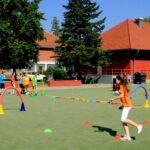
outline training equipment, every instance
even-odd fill
[[[100,102],[103,103],[108,103],[108,101],[101,100]]]
[[[51,96],[52,100],[61,99],[71,99],[75,101],[76,99],[76,101],[85,102],[98,103],[102,103],[107,104],[108,103],[114,105],[119,105],[122,103],[120,102],[115,102],[111,101],[113,102],[109,101],[111,102],[104,100],[97,100],[93,99],[91,100],[87,100],[83,98],[77,97],[71,97],[57,96]]]
[[[145,102],[144,108],[149,108],[150,106],[149,105],[149,101],[147,99]]]
[[[113,139],[118,139],[118,141],[121,137],[121,135],[120,134],[115,134],[117,135],[113,136]]]
[[[30,95],[30,99],[31,98],[35,97],[35,94],[31,93]]]
[[[85,125],[89,126],[93,124],[92,123],[91,121],[88,121],[84,122],[84,126]]]
[[[22,112],[27,110],[25,110],[24,102],[22,102],[20,111]]]
[[[52,130],[50,128],[46,128],[45,130],[44,128],[44,133],[52,133]]]
[[[18,89],[14,87],[9,87],[5,88],[0,96],[0,115],[3,115],[4,113],[2,105],[3,97],[6,91],[12,89],[10,90],[15,90],[17,94],[20,98],[21,102],[22,102],[21,105],[20,111],[22,112],[25,111],[24,101],[22,96]]]
[[[148,92],[145,86],[143,85],[139,85],[137,86],[133,89],[131,93],[130,98],[132,100],[135,93],[137,89],[142,88],[145,92],[146,102],[145,100],[144,108],[149,108],[150,106],[149,107],[148,95],[149,97]]]
[[[112,100],[107,101],[105,100],[93,100],[95,99],[91,100],[87,100],[83,98],[77,97],[72,97],[58,96],[51,96],[52,100],[59,99],[63,99],[61,98],[66,99],[79,100],[81,102],[88,102],[97,103],[101,103],[102,105],[102,103],[106,104],[119,105],[121,104],[121,102],[117,102]],[[150,106],[149,107],[148,97],[148,93],[144,85],[139,85],[137,86],[133,89],[130,96],[131,101],[137,89],[140,88],[144,89],[145,93],[146,99],[144,107],[147,108],[149,108]],[[143,106],[133,106],[133,108],[143,108]],[[122,107],[119,107],[120,110]]]
[[[150,124],[150,121],[146,120],[145,121],[144,119],[143,124]]]
[[[139,85],[137,86],[131,91],[130,98],[132,100],[135,93],[137,89],[142,88],[145,92],[146,99],[148,99],[148,93],[146,87],[143,85]]]
[[[42,92],[41,95],[42,96],[46,96],[46,93]]]
[[[0,115],[3,115],[4,114],[3,107],[4,106],[0,105]]]
[[[120,102],[111,102],[112,105],[120,105],[122,103]]]

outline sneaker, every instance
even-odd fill
[[[137,133],[140,134],[143,128],[143,127],[144,126],[140,125],[138,126],[137,127]]]
[[[131,138],[126,136],[124,136],[120,138],[120,140],[125,141],[131,141]]]
[[[31,93],[27,92],[26,91],[26,95],[29,95]]]

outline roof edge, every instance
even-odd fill
[[[127,26],[128,34],[129,44],[130,50],[131,48],[131,43],[130,32],[129,23],[129,19],[127,19]]]

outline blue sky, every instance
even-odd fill
[[[150,0],[93,0],[91,1],[97,2],[98,5],[100,5],[100,10],[103,10],[103,12],[99,19],[101,19],[106,16],[107,18],[106,22],[105,23],[105,27],[104,31],[105,31],[118,24],[126,19],[133,19],[139,17],[146,17],[150,16]],[[51,26],[51,22],[54,16],[61,22],[63,21],[63,12],[65,12],[65,10],[62,5],[66,5],[68,2],[68,0],[42,0],[42,1],[40,4],[40,11],[44,13],[45,21],[41,21],[43,27],[45,31],[50,31]]]

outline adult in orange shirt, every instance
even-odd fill
[[[137,133],[140,134],[142,130],[143,126],[139,124],[138,124],[133,121],[129,119],[128,118],[129,111],[132,109],[132,105],[129,94],[129,85],[127,80],[120,76],[117,76],[116,79],[116,83],[118,84],[119,90],[119,96],[116,97],[110,100],[109,103],[110,103],[114,100],[120,99],[122,104],[122,109],[121,120],[125,133],[125,135],[124,136],[120,138],[120,140],[127,141],[131,141],[130,133],[129,131],[128,124],[136,127],[137,129]]]

